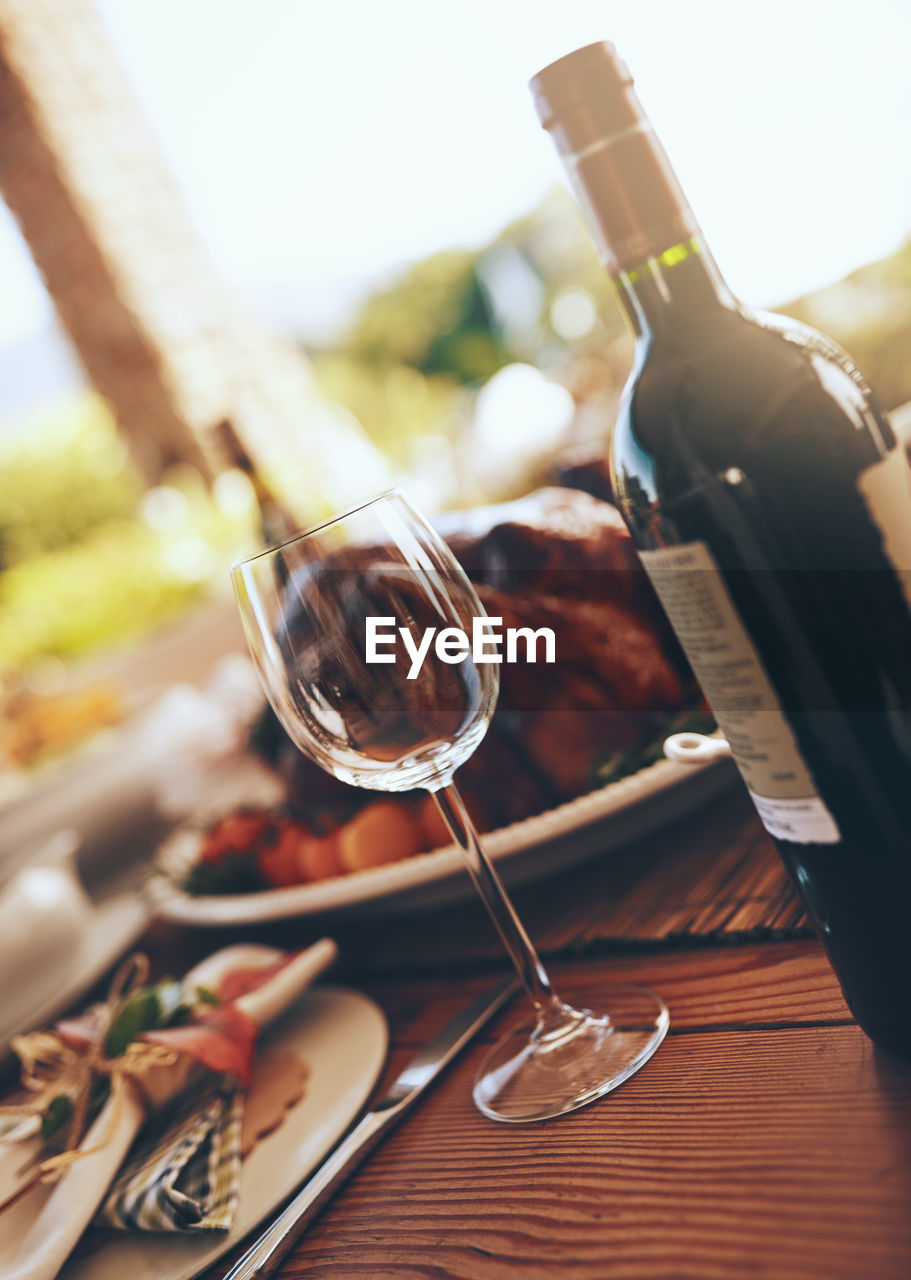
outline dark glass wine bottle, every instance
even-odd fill
[[[911,1054],[911,467],[879,402],[849,358],[828,339],[794,322],[748,310],[732,296],[720,275],[633,88],[630,75],[609,43],[580,49],[538,73],[531,85],[543,126],[551,132],[637,340],[635,362],[610,445],[613,491],[650,576],[731,748],[762,821],[778,846],[823,941],[855,1017],[870,1037],[884,1047]]]
[[[243,473],[250,482],[256,502],[262,536],[265,545],[277,545],[287,540],[299,531],[300,525],[265,479],[253,460],[233,423],[228,418],[218,422],[212,430],[220,452],[228,464]]]

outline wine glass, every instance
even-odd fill
[[[665,1002],[646,988],[618,986],[604,993],[605,1011],[575,1010],[559,999],[495,869],[486,856],[452,776],[481,742],[494,711],[499,687],[499,665],[484,658],[496,649],[492,640],[469,646],[475,628],[483,638],[497,635],[469,579],[445,543],[398,489],[346,513],[233,565],[231,574],[248,643],[268,698],[291,740],[325,770],[352,785],[392,792],[424,788],[432,794],[534,1007],[534,1019],[496,1044],[479,1069],[474,1088],[475,1104],[490,1118],[515,1122],[545,1119],[574,1109],[616,1088],[651,1057],[666,1034],[669,1018]],[[420,666],[414,658],[429,628],[437,628]]]

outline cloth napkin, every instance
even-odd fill
[[[98,1212],[150,1110],[134,1088],[124,1080],[115,1077],[109,1099],[83,1141],[84,1156],[59,1179],[29,1225],[13,1256],[4,1248],[5,1242],[0,1233],[0,1256],[7,1255],[0,1267],[3,1280],[54,1280],[84,1230]],[[261,986],[232,1001],[262,1029],[283,1013],[335,959],[338,951],[331,939],[323,939],[297,955]],[[271,948],[239,944],[212,955],[184,976],[186,985],[218,990],[223,975],[254,964],[265,967],[280,961],[283,954]],[[174,1099],[174,1093],[160,1099],[162,1106]]]
[[[150,1122],[120,1172],[95,1219],[94,1226],[143,1231],[227,1231],[233,1223],[239,1201],[241,1170],[241,1133],[244,1105],[244,1093],[231,1083],[213,1083],[184,1097],[165,1120],[165,1129]]]

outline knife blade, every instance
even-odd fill
[[[426,1043],[402,1070],[388,1091],[321,1163],[282,1212],[226,1274],[223,1280],[261,1280],[271,1274],[308,1225],[368,1154],[477,1032],[500,1008],[519,986],[518,979],[513,976],[492,991],[488,991],[464,1008]]]

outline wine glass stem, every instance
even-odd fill
[[[443,819],[464,856],[472,879],[514,964],[518,974],[541,1019],[564,1021],[567,1010],[554,993],[548,976],[507,894],[505,887],[482,847],[473,823],[455,785],[450,782],[432,792]]]

